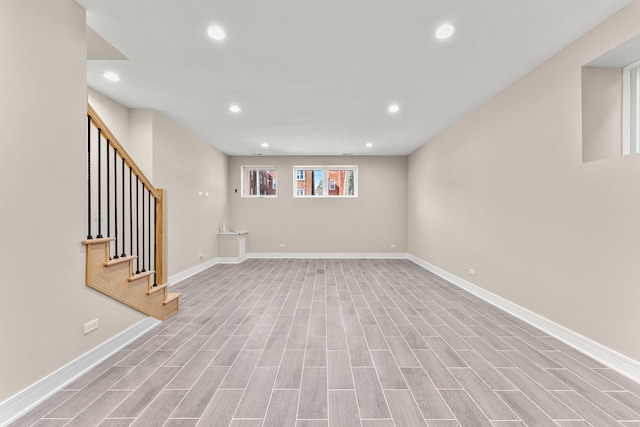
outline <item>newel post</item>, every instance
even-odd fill
[[[163,285],[167,283],[167,200],[167,194],[166,190],[158,189],[159,196],[156,201],[156,210],[155,215],[156,233],[155,238],[156,252],[155,266],[156,274],[156,283],[159,285]]]

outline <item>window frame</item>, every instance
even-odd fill
[[[629,64],[623,68],[622,83],[623,81],[622,102],[622,155],[636,154],[640,152],[640,59]]]
[[[358,198],[358,192],[359,182],[357,165],[293,165],[293,197],[299,199],[318,198],[341,199],[349,199]],[[333,195],[329,194],[330,188],[329,181],[329,171],[333,170],[349,170],[353,171],[354,182],[353,183],[354,188],[353,195]],[[300,195],[297,186],[300,181],[304,181],[304,179],[298,179],[299,173],[297,172],[306,170],[322,170],[322,190],[323,194],[319,195]]]
[[[266,165],[241,165],[241,198],[277,198],[277,190],[276,185],[278,172],[278,168],[276,166]],[[248,183],[245,182],[248,171],[254,171],[258,172],[258,177],[260,171],[275,171],[275,175],[273,178],[273,182],[271,186],[268,187],[272,188],[276,193],[272,195],[267,194],[263,195],[259,194],[259,188],[261,184],[260,179],[256,179],[256,183],[257,187],[256,190],[258,194],[247,194],[247,187]]]

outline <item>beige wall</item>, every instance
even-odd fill
[[[166,190],[168,195],[168,275],[174,275],[199,264],[217,257],[217,239],[218,225],[226,220],[228,192],[227,178],[228,174],[228,157],[159,113],[153,112],[153,156],[154,184]]]
[[[614,158],[622,154],[622,68],[583,67],[581,72],[582,84],[582,126],[583,162]]]
[[[583,164],[581,148],[581,66],[639,32],[640,2],[636,1],[630,5],[414,153],[409,157],[409,252],[414,255],[636,360],[640,360],[638,329],[640,322],[640,234],[636,231],[640,212],[640,200],[637,196],[640,179],[640,156],[629,156]],[[470,267],[476,270],[476,276],[469,275]]]
[[[247,252],[257,253],[407,253],[407,157],[269,157],[257,156],[253,157],[231,157],[229,165],[229,227],[249,231]],[[353,199],[298,199],[293,197],[293,165],[357,165],[359,176],[359,196]],[[241,198],[241,165],[267,165],[277,167],[277,198]],[[397,249],[390,249],[395,244]]]
[[[130,120],[130,110],[126,107],[98,92],[90,88],[87,88],[87,101],[97,113],[118,141],[129,153],[133,148],[129,146]]]
[[[154,179],[153,174],[153,114],[153,110],[147,109],[131,109],[128,117],[129,121],[129,140],[125,148],[135,161],[140,169],[152,183]]]
[[[144,318],[138,313],[85,286],[85,250],[81,242],[86,236],[86,120],[86,70],[85,11],[72,0],[22,0],[0,2],[0,55],[4,64],[0,69],[0,141],[2,152],[0,156],[0,262],[0,290],[4,298],[0,315],[0,402],[10,397]],[[99,318],[99,329],[87,335],[82,334],[82,324]]]

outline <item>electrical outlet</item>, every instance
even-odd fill
[[[91,321],[84,324],[83,326],[84,334],[86,334],[95,330],[98,328],[98,319],[95,319]]]
[[[469,269],[470,276],[471,275],[475,275],[475,269]]]
[[[198,255],[199,259],[203,259],[204,258],[204,254],[201,253]]]
[[[397,247],[397,245],[393,244],[391,245],[391,249],[396,249]]]
[[[279,245],[280,248],[284,248],[287,246],[283,243]]]

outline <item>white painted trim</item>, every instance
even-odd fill
[[[636,154],[637,147],[635,146],[638,132],[639,131],[636,117],[638,113],[635,107],[635,103],[637,103],[638,91],[638,82],[634,73],[640,66],[640,60],[636,60],[622,69],[622,81],[623,85],[622,92],[622,155]]]
[[[248,258],[245,254],[244,256],[236,257],[219,257],[218,259],[218,263],[221,264],[237,264],[241,263]]]
[[[220,263],[219,258],[214,258],[203,263],[197,265],[181,272],[171,276],[168,279],[168,286],[171,286],[196,274],[207,269],[208,268]]]
[[[115,336],[30,386],[0,404],[0,426],[4,426],[15,420],[36,406],[59,390],[102,362],[134,340],[162,322],[153,318],[148,317]]]
[[[632,359],[552,321],[486,290],[453,274],[446,271],[410,254],[408,259],[459,287],[466,290],[489,303],[511,314],[558,339],[606,365],[635,381],[640,383],[640,362]]]
[[[408,253],[247,253],[247,258],[258,259],[267,259],[271,258],[278,259],[282,258],[303,259],[408,259]]]

